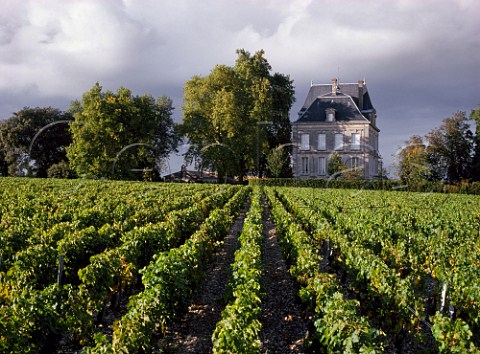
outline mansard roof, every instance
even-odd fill
[[[326,122],[326,110],[332,107],[335,111],[335,122],[361,121],[370,122],[368,113],[375,111],[366,86],[362,80],[357,84],[347,83],[349,84],[340,83],[338,85],[335,78],[331,84],[311,85],[309,92],[303,105],[299,113],[299,119],[294,123],[311,122]]]
[[[316,98],[322,96],[331,95],[332,91],[332,84],[312,84],[306,99],[301,109],[308,109],[313,102]],[[338,83],[338,91],[344,94],[352,97],[357,106],[359,105],[359,83]],[[366,84],[363,84],[363,107],[359,108],[362,110],[367,110],[374,109],[368,91]]]
[[[326,113],[327,109],[332,108],[335,110],[335,122],[346,122],[351,121],[370,122],[359,110],[352,97],[341,94],[338,94],[334,97],[319,97],[315,99],[307,110],[301,111],[300,116],[297,122],[326,122]]]

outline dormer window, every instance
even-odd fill
[[[326,112],[326,121],[329,122],[334,122],[335,120],[335,109],[331,108],[327,108],[325,112]]]

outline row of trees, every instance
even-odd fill
[[[121,88],[115,93],[110,91],[104,92],[98,82],[91,90],[85,93],[80,101],[74,101],[67,113],[54,108],[24,108],[0,124],[0,163],[2,175],[47,177],[64,177],[83,176],[93,178],[113,178],[124,179],[155,178],[155,166],[162,157],[166,157],[177,146],[179,138],[175,133],[173,121],[171,117],[173,109],[171,100],[166,97],[155,99],[150,95],[133,96],[128,89]]]
[[[430,131],[425,137],[414,135],[407,140],[397,156],[397,165],[400,179],[407,184],[414,185],[426,180],[431,181],[444,181],[450,183],[454,183],[471,180],[480,181],[480,109],[472,110],[468,119],[466,112],[455,112],[452,117],[444,119],[441,126]],[[475,134],[470,130],[469,118],[474,122],[476,127]]]
[[[288,75],[273,72],[262,50],[252,55],[244,50],[238,50],[234,66],[216,65],[207,76],[194,76],[184,84],[183,123],[175,125],[172,119],[173,107],[169,97],[155,98],[148,94],[136,96],[123,86],[115,92],[106,91],[97,83],[65,112],[52,108],[24,108],[0,124],[0,175],[17,175],[62,177],[83,176],[94,178],[136,179],[156,179],[161,168],[162,160],[175,150],[182,139],[186,138],[189,144],[185,159],[198,167],[217,171],[220,180],[223,176],[238,177],[241,181],[249,173],[279,177],[291,177],[290,159],[291,149],[291,127],[289,112],[294,102],[294,86]],[[413,184],[426,180],[438,180],[453,183],[464,180],[480,180],[480,108],[471,112],[470,119],[476,120],[476,134],[471,133],[466,112],[457,112],[424,137],[413,135],[396,157],[400,179],[407,184]],[[332,176],[344,167],[339,156],[332,156],[328,171]],[[358,176],[345,174],[345,177],[357,178]]]
[[[185,84],[183,109],[184,113],[183,123],[176,126],[172,121],[173,103],[167,96],[155,99],[150,95],[134,96],[129,89],[121,87],[116,92],[106,91],[97,83],[77,101],[73,102],[67,113],[54,108],[24,108],[0,124],[0,174],[5,175],[24,175],[42,177],[59,177],[84,176],[94,178],[138,179],[151,179],[157,177],[163,159],[176,149],[182,138],[187,137],[190,147],[186,155],[187,161],[196,163],[199,168],[207,168],[217,171],[220,179],[224,176],[238,176],[241,181],[248,172],[287,177],[291,174],[289,160],[291,127],[288,113],[294,101],[294,88],[288,76],[279,73],[271,74],[271,67],[261,50],[253,55],[244,50],[237,50],[238,57],[233,67],[222,65],[215,66],[207,77],[195,76]]]

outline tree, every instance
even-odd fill
[[[346,168],[345,164],[343,162],[340,154],[336,151],[330,156],[327,171],[330,176],[334,177],[338,177],[340,172],[345,170]]]
[[[68,121],[72,120],[71,114],[63,112],[58,109],[50,107],[46,108],[35,108],[25,107],[0,124],[0,161],[3,175],[8,169],[8,174],[12,176],[29,174],[30,176],[43,177],[47,177],[47,171],[49,167],[66,159],[66,154],[65,149],[71,142],[71,135],[68,129]]]
[[[54,164],[50,166],[47,172],[47,176],[50,178],[73,178],[74,176],[73,171],[71,171],[69,164],[65,161],[61,161],[61,162]]]
[[[2,144],[1,135],[0,138],[0,175],[3,176],[8,176],[8,164],[6,160],[6,153]]]
[[[102,92],[102,88],[97,82],[91,90],[84,93],[81,101],[75,101],[72,105],[71,110],[74,114],[75,122],[71,124],[71,130],[73,137],[73,141],[66,151],[71,166],[79,176],[96,177],[105,177],[123,179],[142,179],[146,169],[154,169],[158,159],[165,157],[176,148],[178,140],[174,131],[174,125],[171,117],[173,109],[171,100],[166,97],[155,99],[150,95],[133,96],[130,90],[122,87],[118,89],[116,93],[110,91]]]
[[[277,178],[282,177],[282,171],[283,173],[286,161],[288,161],[288,154],[285,150],[280,147],[271,150],[270,154],[266,158],[266,162],[267,168],[271,177]]]
[[[476,181],[480,181],[480,107],[479,109],[473,110],[470,115],[470,119],[474,120],[476,127],[474,139],[474,152],[472,161],[471,172],[472,179]]]
[[[282,177],[287,178],[293,176],[291,168],[290,159],[292,150],[291,141],[291,136],[292,130],[289,116],[289,112],[295,100],[293,83],[288,76],[276,72],[274,75],[270,77],[272,98],[272,112],[270,120],[271,124],[266,125],[267,138],[268,144],[268,149],[272,152],[276,149],[281,149],[283,164],[282,162],[280,173],[275,177]],[[280,154],[279,150],[276,154]]]
[[[468,124],[465,112],[456,112],[452,117],[444,119],[442,125],[428,133],[426,137],[428,144],[427,152],[432,165],[437,167],[446,178],[447,182],[457,182],[463,179],[468,179],[472,160],[471,157],[473,145],[473,137]]]
[[[225,175],[238,176],[241,181],[248,171],[259,168],[261,154],[269,148],[268,133],[275,129],[289,132],[288,128],[279,129],[286,125],[286,118],[294,98],[286,96],[291,94],[292,87],[288,78],[279,74],[270,76],[271,67],[264,57],[264,51],[259,51],[253,55],[244,50],[237,50],[238,57],[234,67],[218,65],[205,77],[195,76],[184,85],[182,132],[189,141],[190,147],[186,155],[187,161],[195,159],[200,162],[201,166],[216,170],[220,179]]]
[[[399,177],[404,184],[411,185],[415,185],[422,181],[427,179],[430,170],[430,166],[427,160],[426,146],[423,141],[422,136],[414,135],[406,141],[404,146],[396,157]]]

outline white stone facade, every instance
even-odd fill
[[[371,103],[366,86],[362,80],[357,84],[349,84],[337,85],[335,78],[331,85],[321,85],[322,87],[311,90],[304,106],[299,114],[299,119],[292,124],[293,158],[293,173],[296,178],[328,178],[328,166],[331,156],[335,152],[339,153],[345,166],[349,170],[356,170],[359,176],[365,179],[377,179],[380,173],[378,144],[379,130],[375,125],[376,117],[376,112]],[[354,94],[350,95],[342,93],[342,87],[346,87],[346,91]],[[358,104],[362,104],[362,109],[359,108]],[[355,98],[355,92],[359,93]]]

